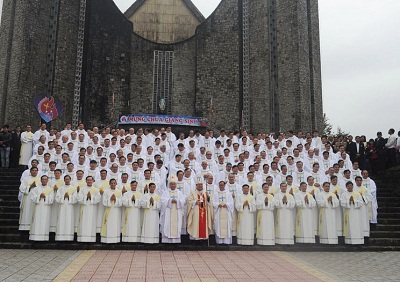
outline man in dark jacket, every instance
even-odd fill
[[[4,125],[2,131],[1,133],[0,131],[0,147],[1,163],[1,167],[4,168],[9,168],[9,163],[10,151],[12,139],[11,133],[9,131],[9,127],[8,125]]]
[[[386,141],[382,136],[382,132],[378,132],[377,134],[377,138],[375,140],[375,144],[374,144],[376,152],[377,152],[378,158],[377,173],[382,172],[385,170],[386,156],[386,149],[385,147]]]
[[[10,159],[10,167],[17,167],[19,166],[19,162],[21,147],[21,127],[19,126],[18,125],[12,133],[11,132],[12,138],[11,148]]]
[[[355,138],[356,142],[355,141],[356,151],[356,160],[359,164],[360,165],[360,169],[363,170],[365,169],[365,149],[364,144],[361,140],[360,136],[356,136]]]
[[[357,159],[357,149],[356,144],[357,143],[353,142],[353,138],[350,134],[348,137],[348,141],[346,147],[346,152],[349,154],[351,162],[355,162]]]

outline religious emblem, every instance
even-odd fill
[[[160,109],[163,113],[166,107],[166,102],[164,98],[162,98],[159,103],[159,104]]]
[[[47,123],[52,121],[56,119],[62,111],[61,103],[52,96],[51,97],[41,96],[39,95],[35,97],[35,102],[34,100],[35,107],[37,110],[42,119]]]

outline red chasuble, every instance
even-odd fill
[[[207,239],[207,204],[206,206],[207,200],[203,194],[200,195],[198,195],[198,200],[200,201],[199,210],[199,238],[202,239]]]

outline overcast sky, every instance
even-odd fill
[[[388,129],[393,127],[396,131],[400,130],[400,25],[400,0],[319,0],[320,14],[320,28],[321,44],[324,110],[336,132],[337,126],[355,135],[364,134],[369,138],[375,136],[375,132],[382,130],[385,136]],[[207,17],[217,6],[221,2],[217,0],[192,0],[202,13]],[[135,0],[114,0],[119,8],[124,12]],[[4,0],[0,0],[1,5]]]

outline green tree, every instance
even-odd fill
[[[337,130],[336,134],[334,134],[335,137],[340,136],[340,135],[346,137],[350,134],[350,133],[343,130],[342,129],[339,125],[337,128]]]
[[[329,119],[325,113],[323,115],[323,135],[330,135],[332,132],[333,127],[332,124],[329,123]]]

